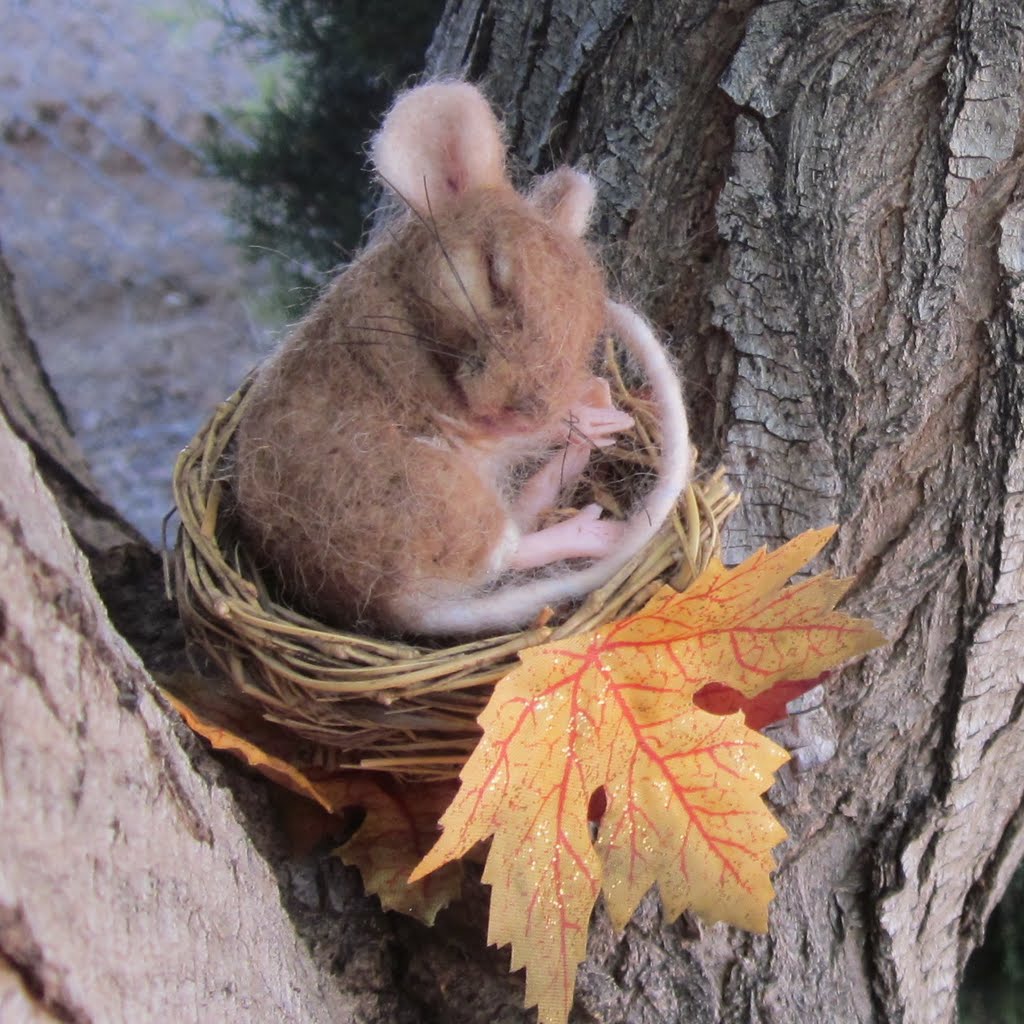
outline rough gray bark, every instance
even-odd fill
[[[834,518],[844,523],[831,562],[861,580],[849,607],[876,620],[893,644],[829,686],[828,706],[839,749],[833,762],[793,781],[782,815],[794,839],[783,850],[770,936],[759,938],[686,919],[664,926],[650,897],[621,937],[598,914],[579,982],[574,1022],[950,1021],[959,972],[1024,849],[1021,825],[1024,754],[1020,606],[1024,584],[1024,458],[1022,454],[1024,205],[1020,184],[1023,26],[1017,0],[556,0],[520,4],[451,0],[432,52],[433,69],[479,76],[507,115],[510,137],[524,167],[541,170],[565,159],[591,168],[601,187],[600,233],[620,289],[677,339],[704,461],[728,460],[747,500],[728,537],[732,558]],[[246,947],[228,954],[238,972],[260,962],[265,919],[230,915],[254,895],[276,907],[263,858],[230,831],[223,791],[198,791],[173,737],[156,753],[147,738],[165,728],[137,670],[98,617],[85,627],[73,609],[97,607],[51,521],[41,550],[23,525],[50,511],[35,482],[2,504],[3,570],[30,582],[0,590],[7,619],[2,700],[16,699],[36,745],[24,745],[4,708],[5,802],[20,774],[52,786],[45,801],[13,805],[19,814],[45,814],[45,842],[18,849],[23,860],[66,867],[81,899],[108,870],[125,869],[126,902],[108,902],[108,915],[144,898],[131,879],[135,864],[160,888],[178,867],[154,868],[152,847],[115,854],[90,785],[159,808],[177,788],[156,782],[174,764],[202,829],[228,830],[207,855],[170,802],[165,815],[214,899],[175,928],[220,931]],[[278,867],[292,919],[349,1000],[339,1020],[465,1024],[526,1022],[520,978],[506,976],[507,953],[484,950],[486,893],[470,885],[466,907],[443,915],[433,931],[378,911],[355,893],[351,872],[286,860],[263,824],[249,820],[259,851]],[[64,972],[36,973],[32,965],[62,937],[39,926],[37,946],[16,944],[1,920],[0,998],[48,1004],[52,976],[83,1006],[94,954],[69,951]],[[104,588],[109,600],[140,612],[123,626],[153,659],[167,645],[152,567],[136,566]],[[86,745],[75,740],[79,708],[125,737],[126,770],[76,784]],[[287,939],[295,996],[316,1020],[332,990]],[[2,907],[8,910],[10,877],[22,879],[21,900],[44,916],[75,912],[4,867]],[[203,1018],[166,989],[163,1006],[138,1009],[134,1019]],[[260,785],[242,780],[234,788],[253,819],[264,819]],[[52,762],[62,786],[31,767],[58,740],[67,751]],[[138,712],[117,704],[117,679],[143,694]],[[189,755],[204,777],[228,778],[192,745]],[[89,667],[89,685],[68,689],[80,656]],[[217,849],[238,861],[238,875],[221,876]],[[208,970],[180,955],[167,972]],[[132,967],[108,963],[97,955],[105,978]],[[23,454],[4,456],[24,479]],[[52,600],[56,592],[78,595],[69,607]],[[253,1006],[273,1005],[253,989]]]
[[[152,1021],[172,1019],[296,1022],[344,1020],[355,1000],[342,998],[329,977],[323,976],[282,908],[277,881],[266,863],[256,854],[229,795],[196,772],[136,656],[110,626],[85,566],[25,448],[0,418],[0,700],[0,834],[0,1016],[6,1021]]]
[[[106,616],[109,610],[152,670],[186,668],[180,631],[171,626],[159,558],[93,491],[87,468],[44,375],[13,298],[9,269],[0,258],[0,668],[0,1020],[84,1024],[218,1020],[396,1024],[523,1019],[521,985],[507,976],[507,956],[485,949],[486,911],[479,885],[441,931],[381,911],[376,901],[362,896],[358,874],[327,855],[295,855],[283,833],[271,786],[242,772],[235,761],[220,765],[156,695],[149,675]],[[104,590],[106,609],[91,582],[89,571]]]
[[[514,5],[467,0],[450,4],[431,56],[436,71],[472,70],[505,112],[517,151],[531,168],[579,160],[599,178],[603,218],[622,287],[674,336],[686,367],[697,434],[708,464],[725,457],[746,501],[727,538],[733,559],[831,520],[844,524],[831,563],[860,581],[850,606],[878,622],[893,644],[828,687],[839,752],[833,763],[799,780],[784,817],[794,839],[785,847],[769,938],[753,939],[719,929],[659,928],[643,916],[619,944],[598,932],[579,990],[580,1019],[934,1021],[952,1019],[959,974],[1024,847],[1021,820],[1024,750],[1022,678],[1022,384],[1024,224],[1021,183],[1024,22],[1014,0],[688,0],[572,0]]]

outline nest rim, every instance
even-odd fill
[[[242,548],[226,505],[230,481],[225,462],[253,380],[252,376],[214,411],[176,461],[172,483],[180,525],[167,579],[189,639],[241,697],[258,707],[263,718],[310,743],[312,760],[326,768],[350,767],[382,771],[404,778],[450,779],[456,777],[481,734],[476,721],[497,681],[518,665],[518,651],[589,631],[638,611],[665,582],[682,591],[720,550],[720,528],[740,500],[729,488],[722,469],[691,482],[663,527],[636,558],[567,614],[551,613],[526,629],[442,646],[376,637],[328,625],[278,602]],[[657,418],[627,387],[609,345],[605,363],[617,404],[634,414],[636,446],[656,461]]]

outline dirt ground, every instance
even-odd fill
[[[17,279],[19,299],[48,371],[108,498],[153,540],[171,503],[169,475],[175,457],[215,403],[230,393],[273,342],[272,331],[257,319],[266,307],[265,273],[246,265],[230,239],[231,225],[225,213],[226,186],[206,175],[198,153],[209,132],[233,130],[224,108],[245,105],[257,94],[261,67],[225,39],[215,3],[196,0],[99,0],[0,0],[4,29],[0,49],[0,243]]]

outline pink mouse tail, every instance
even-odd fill
[[[627,305],[608,302],[609,324],[640,364],[650,384],[658,410],[662,436],[661,457],[657,481],[627,521],[625,532],[615,552],[584,568],[520,584],[512,583],[483,594],[424,602],[416,609],[405,608],[408,624],[419,633],[432,635],[496,633],[525,625],[546,606],[583,596],[602,585],[634,558],[657,533],[675,506],[691,475],[692,460],[687,421],[679,381],[665,351],[644,319]]]

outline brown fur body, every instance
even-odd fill
[[[589,381],[594,345],[603,324],[606,298],[602,274],[581,240],[552,222],[550,205],[558,193],[533,203],[503,184],[470,190],[456,202],[423,216],[409,211],[344,271],[258,376],[237,439],[236,492],[243,530],[251,548],[277,573],[289,597],[329,622],[404,629],[406,603],[471,595],[495,579],[508,538],[535,525],[516,521],[514,505],[520,466],[567,442],[570,411]]]

